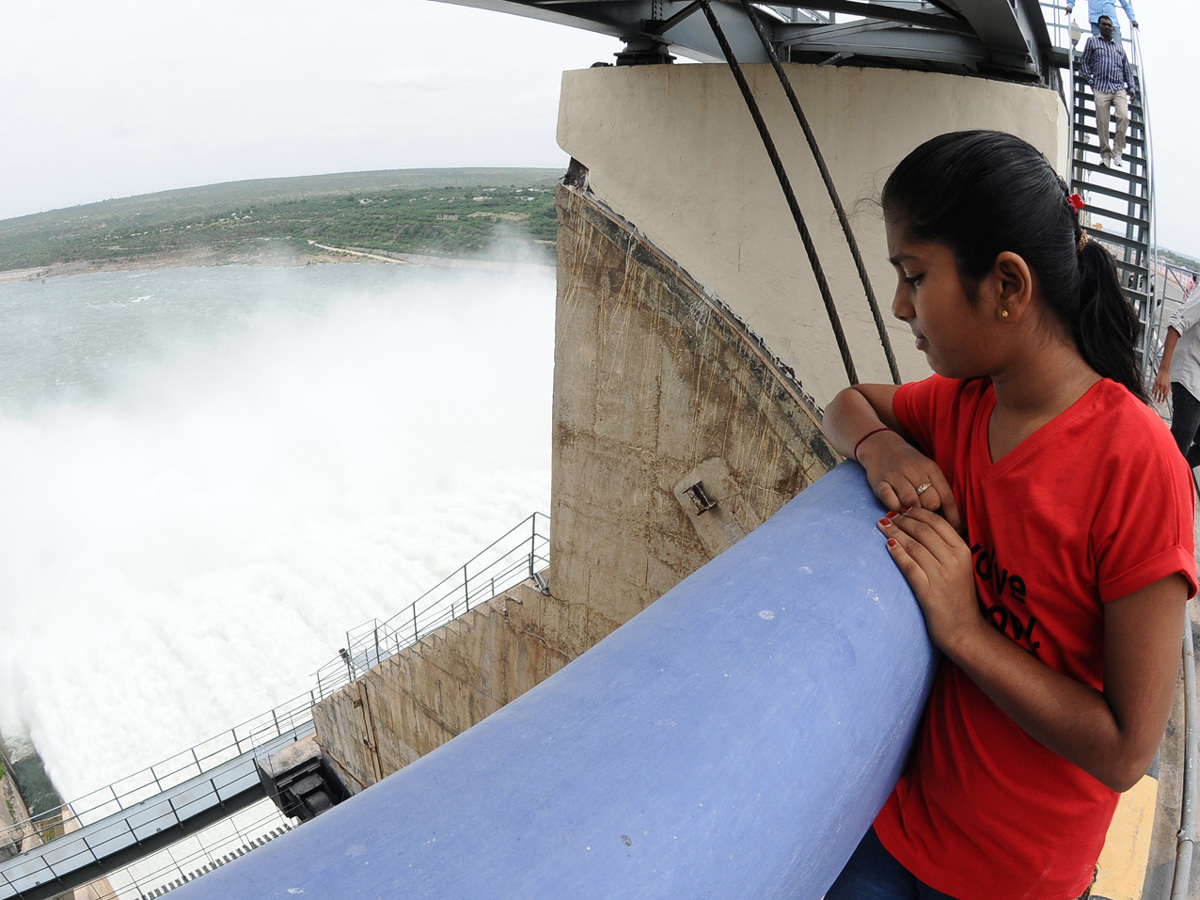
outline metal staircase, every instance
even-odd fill
[[[1094,98],[1079,67],[1084,40],[1071,52],[1072,117],[1070,186],[1085,199],[1085,228],[1091,237],[1106,245],[1116,261],[1121,283],[1143,326],[1139,355],[1145,371],[1153,372],[1157,356],[1157,336],[1161,298],[1156,286],[1157,257],[1153,225],[1153,185],[1148,108],[1145,101],[1145,83],[1137,39],[1125,45],[1139,93],[1129,103],[1130,118],[1124,168],[1108,168],[1101,165]]]

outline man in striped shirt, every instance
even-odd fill
[[[1099,18],[1100,37],[1089,37],[1082,56],[1081,70],[1086,80],[1093,90],[1102,166],[1122,168],[1129,119],[1128,102],[1136,93],[1127,58],[1119,42],[1113,40],[1113,23],[1108,15]],[[1111,146],[1109,135],[1110,116],[1114,110],[1116,115],[1116,134]]]

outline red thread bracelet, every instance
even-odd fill
[[[858,463],[858,450],[862,443],[868,438],[878,433],[886,431],[893,431],[890,427],[882,426],[867,433],[860,438],[855,445],[852,452],[852,456]]]

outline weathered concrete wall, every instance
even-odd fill
[[[314,708],[318,743],[348,789],[357,792],[432,750],[552,674],[568,661],[568,655],[549,641],[542,622],[556,617],[543,611],[558,604],[526,583],[518,586],[470,612],[375,668]]]
[[[28,823],[30,815],[19,790],[2,747],[0,747],[0,785],[0,862],[41,843],[40,839],[34,829]]]
[[[564,73],[557,135],[560,146],[589,170],[589,188],[761,336],[769,351],[794,370],[806,393],[822,408],[847,381],[820,295],[777,179],[727,65],[606,67]],[[906,326],[892,320],[889,309],[896,278],[887,260],[882,225],[873,206],[856,202],[876,195],[890,169],[910,150],[935,133],[985,127],[1018,133],[1043,151],[1062,173],[1066,165],[1068,115],[1055,91],[983,79],[910,71],[788,64],[786,68],[852,222],[905,379],[920,378],[929,371]],[[806,142],[771,66],[744,66],[817,246],[862,381],[890,382],[885,358],[854,265]]]
[[[595,643],[766,518],[837,461],[821,434],[812,406],[748,330],[647,241],[581,190],[564,187],[559,190],[559,277],[556,328],[550,591],[578,615],[580,652]],[[718,505],[700,514],[681,490],[699,481]]]

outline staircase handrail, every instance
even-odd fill
[[[1063,3],[1059,2],[1040,2],[1052,47],[1063,51],[1067,64],[1065,80],[1060,74],[1059,93],[1069,115],[1067,158],[1071,162],[1075,157],[1075,83],[1077,51],[1076,47],[1077,41],[1072,39],[1071,27],[1076,24],[1072,15],[1066,13]],[[1066,179],[1075,191],[1076,187],[1072,182],[1072,167],[1069,161]],[[1090,33],[1081,27],[1083,37]],[[1085,25],[1087,24],[1085,7]]]
[[[1149,220],[1148,262],[1149,294],[1151,307],[1148,311],[1146,332],[1143,336],[1144,380],[1148,387],[1153,381],[1161,356],[1159,337],[1162,326],[1162,315],[1165,305],[1162,301],[1162,292],[1166,286],[1158,283],[1159,254],[1157,244],[1156,207],[1153,142],[1148,88],[1139,29],[1132,27],[1130,41],[1133,51],[1133,63],[1138,75],[1137,89],[1142,110],[1142,127],[1144,136]]]
[[[1068,68],[1064,94],[1069,117],[1067,158],[1068,162],[1068,174],[1067,181],[1073,192],[1078,190],[1073,183],[1076,137],[1076,124],[1075,120],[1076,100],[1075,96],[1076,84],[1076,54],[1074,42],[1070,40],[1067,49]],[[1068,40],[1071,35],[1068,28]]]

